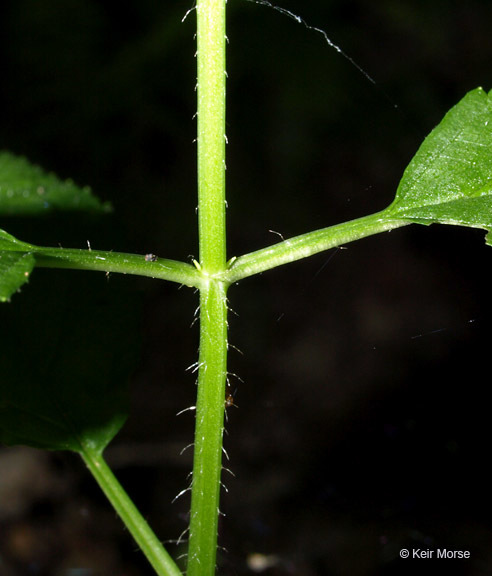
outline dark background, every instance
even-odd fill
[[[365,240],[247,280],[230,290],[230,340],[243,354],[231,351],[230,362],[236,407],[229,407],[225,443],[234,477],[226,474],[220,530],[219,572],[228,575],[253,574],[252,554],[266,554],[269,575],[395,575],[435,573],[437,568],[451,575],[492,575],[489,373],[491,305],[489,297],[492,254],[480,231],[441,227],[411,227]],[[382,209],[392,200],[402,172],[423,139],[453,104],[476,86],[492,89],[492,4],[487,1],[279,1],[281,5],[323,31],[375,80],[375,84],[325,42],[322,35],[271,9],[243,0],[228,0],[228,229],[229,257],[277,242],[276,230],[285,238]],[[15,0],[0,4],[0,145],[93,190],[115,206],[112,216],[54,215],[38,220],[1,219],[0,226],[21,239],[39,244],[112,249],[186,260],[197,256],[196,213],[194,12],[181,24],[189,5],[179,1],[114,2],[81,0]],[[192,452],[179,452],[193,440],[193,413],[175,414],[194,403],[194,377],[184,370],[197,359],[198,328],[190,328],[198,297],[192,291],[149,279],[39,269],[12,303],[1,308],[2,325],[38,343],[47,335],[37,332],[46,302],[85,311],[93,300],[128,316],[128,330],[137,351],[130,379],[132,406],[128,423],[107,451],[107,459],[162,540],[176,540],[187,524],[189,496],[170,502],[188,483]],[[152,572],[76,456],[5,447],[0,452],[0,574],[7,576],[144,576]],[[469,561],[400,560],[401,548],[470,550]],[[118,358],[119,333],[113,335],[104,352]],[[28,344],[19,351],[19,364],[30,358]]]

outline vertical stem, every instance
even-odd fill
[[[227,369],[227,310],[226,297],[227,285],[213,276],[226,270],[225,199],[225,8],[226,0],[197,0],[198,83],[198,199],[200,264],[203,280],[200,290],[200,348],[191,510],[187,576],[213,576],[215,572],[221,470],[225,388]]]
[[[225,225],[225,46],[225,0],[198,0],[196,9],[197,13],[197,42],[198,76],[197,80],[198,102],[198,201],[200,256],[200,265],[209,274],[224,270],[226,258]]]
[[[201,291],[200,316],[201,327],[198,390],[192,487],[192,496],[187,576],[212,576],[215,572],[221,471],[222,467],[222,444],[224,413],[227,352],[227,317],[226,288],[224,284],[217,282],[211,282],[208,288]]]

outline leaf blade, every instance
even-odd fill
[[[11,296],[19,290],[21,286],[27,282],[35,264],[35,257],[29,252],[11,251],[13,252],[4,251],[0,251],[0,301],[5,302],[10,301]]]
[[[114,288],[102,295],[96,278],[87,278],[79,285],[59,279],[56,291],[49,276],[40,279],[43,306],[39,306],[40,294],[26,294],[21,303],[17,301],[1,311],[2,335],[0,350],[0,442],[9,445],[21,444],[43,449],[101,453],[126,421],[129,406],[128,375],[134,365],[138,351],[136,323],[137,306],[128,307],[128,294],[124,292],[114,294]]]
[[[449,111],[441,122],[427,137],[406,169],[398,188],[394,202],[385,211],[389,216],[421,224],[439,223],[482,228],[490,232],[492,228],[492,96],[479,88],[470,92],[454,107]],[[491,242],[489,235],[486,243]]]

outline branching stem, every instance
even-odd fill
[[[187,576],[213,576],[215,571],[217,542],[225,392],[227,368],[227,314],[226,293],[228,284],[214,277],[223,273],[226,268],[225,187],[225,0],[198,0],[196,8],[197,17],[198,101],[198,209],[199,224],[200,267],[203,280],[200,290],[200,348],[193,476]]]

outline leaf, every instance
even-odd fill
[[[449,111],[441,122],[424,141],[417,153],[406,169],[397,191],[395,199],[385,212],[387,216],[422,224],[440,223],[482,228],[490,232],[492,228],[492,96],[479,88],[470,92],[454,107]],[[488,244],[492,244],[492,238],[489,233],[486,240]]]
[[[7,152],[0,152],[0,215],[38,215],[57,210],[77,210],[97,212],[110,211],[110,204],[102,203],[93,195],[88,187],[81,188],[77,186],[70,180],[60,180],[56,175],[47,172],[23,158]]]
[[[109,287],[92,277],[66,279],[64,274],[51,271],[44,276],[40,274],[36,294],[31,293],[0,310],[0,324],[2,328],[0,347],[0,442],[9,445],[21,444],[52,450],[88,451],[101,453],[125,422],[128,409],[128,372],[132,369],[138,352],[136,322],[136,307],[128,302],[135,300],[116,286]]]
[[[0,230],[0,250],[28,250],[32,247],[30,245],[19,240],[14,237],[3,230]]]
[[[35,264],[35,260],[30,250],[31,246],[18,240],[3,230],[0,230],[0,302],[10,301],[11,296],[20,289],[21,286],[27,282]]]
[[[22,285],[28,281],[31,272],[35,264],[34,256],[30,253],[26,252],[12,252],[2,251],[0,254],[0,302],[9,301],[12,295],[19,290]]]

